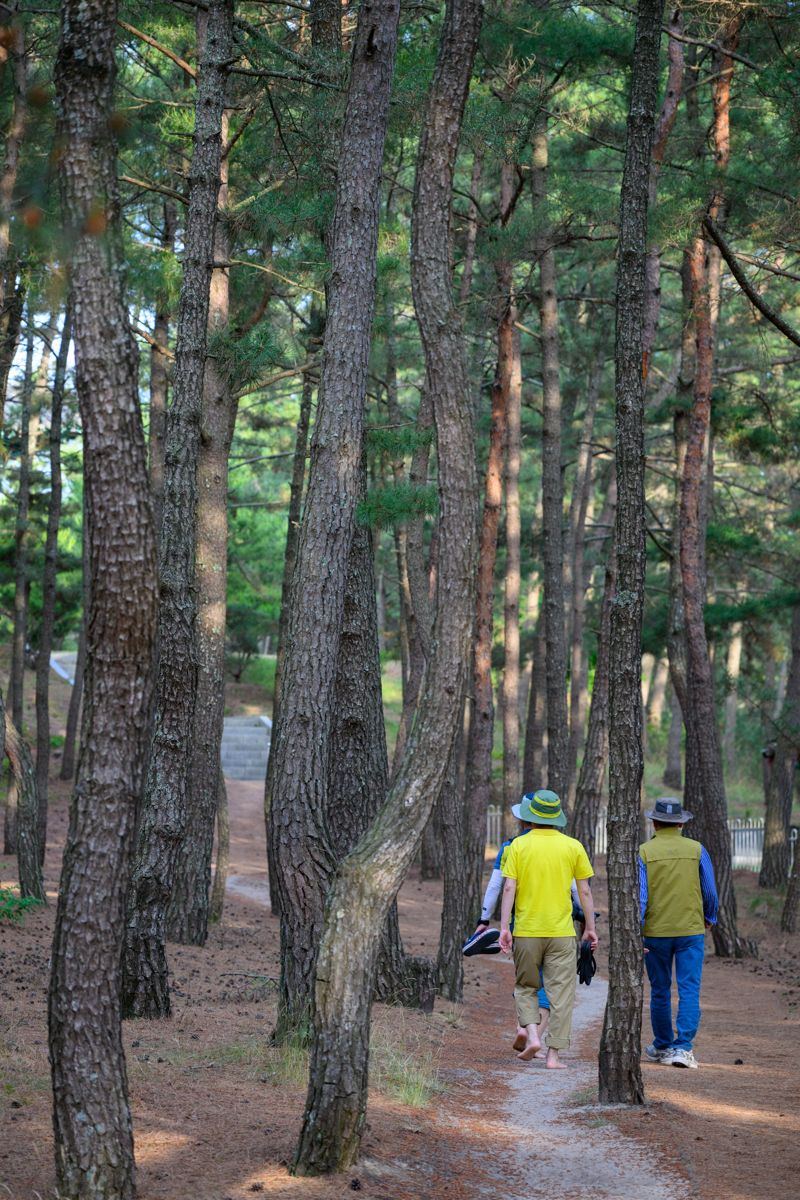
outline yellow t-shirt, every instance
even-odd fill
[[[574,937],[570,891],[572,880],[590,879],[594,873],[584,848],[578,840],[566,836],[557,829],[537,826],[511,842],[502,860],[501,869],[504,876],[517,880],[514,923],[514,937]]]

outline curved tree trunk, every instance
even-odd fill
[[[53,385],[49,437],[50,459],[50,494],[44,556],[44,568],[42,586],[42,609],[36,671],[36,784],[38,796],[38,841],[40,861],[44,863],[47,829],[48,785],[50,754],[49,686],[50,664],[55,616],[57,561],[62,489],[61,470],[61,434],[63,399],[68,356],[71,339],[71,305],[68,301],[63,323]]]
[[[331,237],[331,264],[322,369],[307,498],[300,533],[277,722],[273,731],[269,835],[272,885],[281,923],[281,978],[277,1034],[281,1036],[309,1021],[316,959],[323,919],[325,899],[336,863],[326,819],[326,783],[341,622],[357,500],[372,319],[374,309],[381,170],[396,45],[398,0],[381,0],[372,8],[360,8],[337,178],[336,206]]]
[[[33,365],[34,331],[29,308],[28,313],[28,329],[23,382],[21,394],[20,441],[20,453],[15,524],[14,555],[14,612],[9,683],[6,703],[15,726],[22,734],[24,715],[24,676],[28,607],[28,544],[30,539],[29,520],[32,460],[38,431],[38,415],[33,410]],[[10,840],[6,837],[6,853],[16,853],[16,844],[8,848]]]
[[[617,511],[615,529],[618,580],[610,618],[609,839],[607,866],[609,890],[609,989],[599,1055],[599,1095],[601,1102],[641,1104],[644,1099],[641,1065],[642,954],[638,886],[638,857],[641,780],[643,775],[640,675],[646,551],[644,492],[644,378],[642,348],[649,179],[658,78],[662,0],[639,0],[620,209],[619,240],[617,254],[615,359]]]
[[[159,647],[154,721],[143,806],[132,873],[123,964],[123,1012],[124,1016],[168,1017],[170,1005],[166,952],[166,917],[178,852],[186,827],[187,788],[191,770],[198,673],[195,627],[195,556],[201,416],[217,200],[219,187],[224,103],[232,49],[233,0],[209,0],[206,28],[198,81],[183,272],[177,327],[173,399],[167,418],[163,517],[159,542]],[[216,803],[217,782],[215,777],[210,806]],[[218,751],[213,764],[218,770]]]
[[[128,324],[115,150],[108,119],[114,104],[116,5],[102,0],[65,0],[61,7],[61,38],[55,73],[59,113],[60,172],[65,226],[69,236],[72,292],[81,299],[74,312],[76,382],[83,430],[90,643],[86,680],[80,769],[72,803],[59,892],[49,994],[49,1044],[53,1086],[57,1187],[67,1200],[132,1200],[134,1193],[133,1147],[120,1019],[120,968],[130,847],[138,798],[151,691],[151,667],[157,615],[156,557],[137,380],[138,355]],[[100,213],[106,228],[102,236],[87,232],[87,216]]]
[[[428,393],[434,404],[438,456],[440,509],[438,575],[432,648],[414,728],[393,777],[387,801],[361,842],[341,865],[334,882],[319,952],[309,1092],[294,1168],[298,1174],[318,1174],[350,1166],[358,1153],[365,1115],[371,999],[380,932],[387,913],[415,853],[435,798],[440,794],[449,757],[462,717],[462,701],[474,618],[475,555],[477,536],[474,506],[477,487],[465,351],[458,316],[453,304],[450,250],[450,204],[457,145],[481,19],[480,0],[449,0],[418,158],[414,196],[411,267],[415,305],[426,357]]]

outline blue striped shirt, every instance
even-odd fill
[[[699,876],[703,907],[704,919],[706,923],[713,926],[717,923],[718,903],[718,898],[713,867],[710,857],[702,845],[699,863]],[[639,856],[639,890],[641,923],[644,923],[649,894],[647,868],[645,862]]]

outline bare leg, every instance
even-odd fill
[[[563,1063],[559,1061],[559,1050],[550,1046],[547,1051],[545,1065],[546,1069],[567,1069],[567,1064]]]
[[[540,1021],[538,1029],[540,1039],[544,1044],[545,1038],[545,1034],[549,1025],[550,1013],[549,1009],[542,1007],[540,1009]],[[540,1049],[536,1056],[540,1058],[545,1056]]]

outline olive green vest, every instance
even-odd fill
[[[700,842],[682,836],[681,825],[657,831],[652,839],[640,846],[640,855],[647,867],[648,885],[648,898],[643,931],[645,936],[660,937],[676,937],[703,934],[705,930],[702,896],[699,878],[699,862],[702,848]]]

